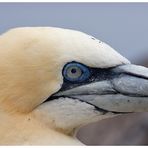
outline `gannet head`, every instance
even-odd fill
[[[27,28],[21,28],[13,29],[4,34],[0,38],[0,84],[0,109],[9,112],[7,113],[15,112],[18,114],[32,114],[32,117],[50,127],[68,132],[82,125],[119,114],[131,112],[139,112],[148,110],[148,69],[140,66],[133,65],[125,58],[118,53],[108,45],[91,36],[81,32],[65,29],[45,27],[39,27]]]

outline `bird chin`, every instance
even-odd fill
[[[46,99],[44,103],[48,101],[51,101],[57,99],[63,98],[67,98],[75,100],[79,100],[81,102],[87,103],[87,104],[92,106],[96,109],[95,110],[99,112],[103,115],[116,115],[114,114],[118,115],[130,113],[128,112],[124,112],[116,111],[109,109],[105,109],[105,108],[104,106],[100,107],[101,105],[100,106],[98,101],[95,100],[98,98],[100,98],[104,95],[100,96],[101,95],[76,95],[74,96],[52,96],[47,99],[47,101]],[[101,101],[103,99],[99,100]],[[106,96],[105,94],[104,96]]]
[[[143,96],[129,95],[120,93],[108,94],[110,93],[102,95],[92,94],[83,94],[67,95],[59,96],[53,95],[46,100],[45,102],[61,98],[69,98],[74,100],[78,100],[82,102],[84,102],[94,107],[97,111],[102,113],[104,115],[108,113],[119,114],[124,114],[138,112],[147,112],[148,110],[147,106],[148,102],[148,98],[147,96]]]
[[[103,119],[114,117],[118,115],[120,115],[97,107],[89,102],[83,101],[79,99],[71,97],[65,97],[61,96],[57,97],[58,96],[54,97],[51,96],[43,103],[37,108],[35,112],[38,119],[46,122],[47,125],[53,125],[53,129],[54,128],[70,132],[76,129],[79,129],[80,127],[90,123],[93,123],[99,121]]]

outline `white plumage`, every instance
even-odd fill
[[[109,111],[105,113],[96,109],[95,105],[90,104],[91,101],[87,102],[69,97],[62,97],[44,102],[47,98],[56,93],[61,89],[64,82],[62,72],[64,65],[73,61],[84,64],[89,67],[104,69],[115,67],[122,65],[129,65],[130,63],[127,59],[122,56],[105,43],[93,38],[87,34],[72,30],[49,27],[33,27],[31,28],[28,27],[24,28],[19,28],[13,29],[5,33],[0,36],[0,121],[0,144],[3,145],[81,145],[81,142],[72,136],[75,130],[76,129],[85,124],[103,119],[114,115],[114,113]]]

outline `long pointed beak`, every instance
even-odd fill
[[[81,100],[89,103],[95,106],[104,110],[115,112],[144,112],[148,111],[148,68],[147,68],[140,66],[129,64],[127,65],[123,65],[112,69],[112,71],[115,75],[112,79],[95,82],[88,84],[79,86],[56,94],[58,96],[65,96]]]

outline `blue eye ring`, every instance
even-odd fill
[[[90,72],[88,67],[82,64],[76,62],[72,62],[67,64],[66,64],[63,69],[63,77],[67,80],[71,82],[82,82],[88,79],[90,75]],[[82,73],[80,74],[82,75],[79,75],[73,78],[69,76],[68,71],[69,73],[69,69],[71,69],[71,73],[72,71],[73,70],[74,74],[73,72],[74,75],[76,71],[77,70]],[[72,68],[74,67],[75,68],[76,68],[74,71]]]

